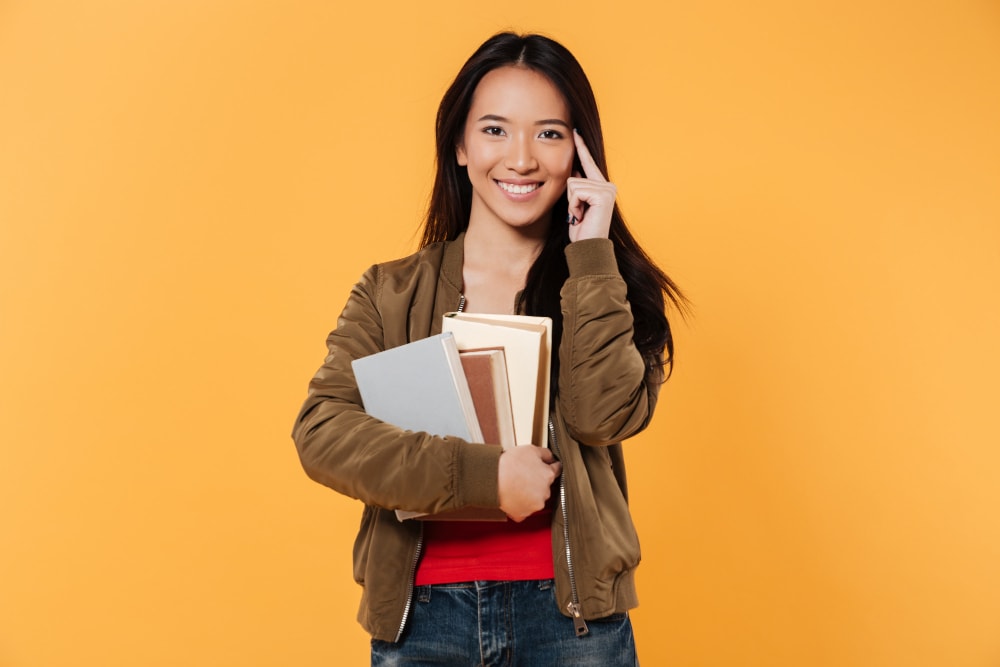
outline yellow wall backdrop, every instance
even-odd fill
[[[993,1],[679,2],[348,3],[317,0],[96,0],[92,2],[0,0],[0,664],[4,667],[366,665],[367,639],[354,620],[359,591],[351,580],[349,557],[361,506],[306,479],[288,433],[350,286],[369,264],[410,252],[431,183],[433,115],[440,96],[464,59],[492,32],[506,27],[550,33],[573,49],[592,78],[604,116],[613,179],[635,232],[696,303],[691,320],[675,319],[679,358],[653,427],[627,445],[634,509],[645,549],[635,627],[644,666],[1000,666],[1000,297],[1000,5]]]

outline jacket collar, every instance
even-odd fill
[[[458,310],[462,295],[463,284],[464,232],[451,241],[445,242],[439,271],[437,291],[435,298],[433,318],[430,335],[440,333],[442,318],[445,313]]]
[[[460,295],[463,289],[464,281],[463,274],[464,252],[464,231],[453,240],[447,243],[444,250],[440,275],[443,283],[447,286],[448,290],[456,292]]]

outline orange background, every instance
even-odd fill
[[[653,426],[627,445],[635,513],[645,549],[635,623],[642,664],[696,666],[1000,666],[1000,352],[1000,5],[985,0],[946,2],[510,2],[499,5],[252,0],[37,2],[6,0],[0,9],[0,666],[366,665],[368,642],[354,620],[358,594],[348,563],[361,506],[307,480],[299,466],[288,432],[351,284],[370,263],[410,252],[432,180],[432,114],[463,59],[488,35],[504,27],[549,32],[573,49],[592,78],[604,116],[613,181],[636,234],[697,304],[693,319],[675,319],[679,359]]]

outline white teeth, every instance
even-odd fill
[[[497,181],[501,188],[510,193],[515,194],[526,194],[535,190],[539,187],[538,183],[523,185],[518,185],[506,183],[501,181]]]

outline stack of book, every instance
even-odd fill
[[[371,416],[404,429],[462,438],[470,442],[496,444],[506,447],[529,444],[546,446],[551,345],[551,319],[541,317],[456,313],[445,314],[440,334],[355,360],[352,365],[365,410]],[[432,516],[397,510],[398,518],[490,520],[504,520],[504,514],[497,509],[470,508]]]

